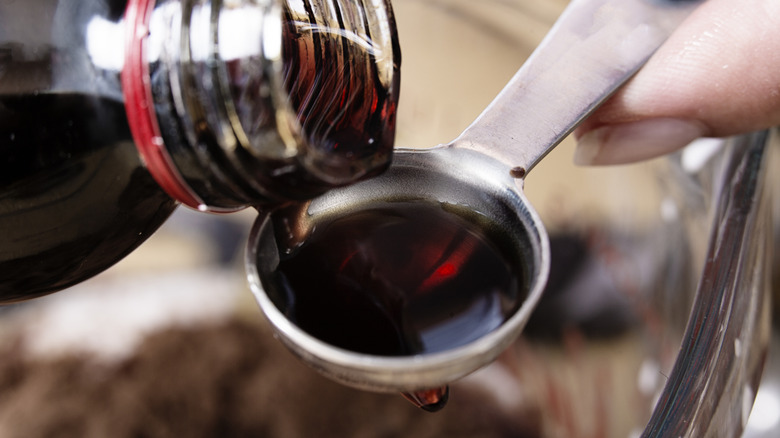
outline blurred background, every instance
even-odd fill
[[[640,437],[672,372],[687,324],[710,235],[719,151],[708,142],[691,146],[691,152],[638,165],[589,169],[572,165],[573,142],[567,139],[527,177],[526,192],[548,228],[554,257],[548,291],[523,336],[494,364],[452,385],[450,403],[441,413],[427,414],[395,395],[366,393],[334,384],[302,365],[273,338],[246,284],[243,254],[255,211],[216,216],[179,208],[161,229],[129,257],[96,278],[49,297],[0,309],[0,437],[417,437]],[[568,2],[564,0],[394,0],[403,56],[397,146],[426,147],[451,141],[480,113],[536,46]],[[748,384],[737,394],[708,394],[724,403],[737,403],[747,437],[775,437],[780,429],[780,363],[771,347],[762,383],[756,394]],[[744,350],[764,358],[768,320],[758,315]],[[761,370],[753,361],[746,365],[746,379]],[[766,227],[757,231],[765,242],[773,241]]]

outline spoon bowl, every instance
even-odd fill
[[[398,150],[391,168],[380,177],[362,182],[348,188],[337,189],[296,208],[301,233],[307,234],[311,217],[342,216],[368,209],[377,204],[421,200],[433,200],[440,205],[474,213],[482,224],[489,224],[488,235],[496,236],[495,243],[501,246],[503,254],[510,254],[512,267],[520,272],[522,301],[518,309],[496,329],[471,343],[445,352],[399,357],[388,357],[365,354],[335,347],[303,331],[288,319],[288,311],[274,276],[280,257],[274,218],[268,217],[257,221],[250,236],[248,259],[250,280],[259,303],[281,340],[295,353],[316,369],[344,384],[364,389],[385,392],[409,391],[445,385],[494,360],[520,332],[542,294],[549,270],[549,249],[547,235],[537,215],[500,162],[470,150],[437,148],[426,150]],[[464,168],[464,172],[452,173],[452,168]]]

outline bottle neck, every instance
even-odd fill
[[[191,0],[129,0],[125,18],[125,62],[121,77],[128,119],[135,140],[150,172],[169,194],[186,205],[204,211],[226,211],[311,198],[332,187],[341,186],[378,173],[388,166],[392,151],[398,90],[399,53],[392,11],[371,5],[363,8],[363,0],[319,2],[296,2],[295,6],[275,0],[260,0],[198,2]]]

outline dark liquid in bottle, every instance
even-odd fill
[[[525,297],[522,275],[480,226],[433,203],[425,202],[394,202],[318,222],[303,243],[292,248],[280,248],[281,260],[271,285],[266,285],[269,294],[286,316],[303,330],[332,345],[356,352],[386,356],[403,356],[438,352],[462,346],[494,330],[516,311]]]
[[[0,303],[36,297],[74,284],[92,276],[116,262],[137,246],[165,220],[176,204],[160,189],[143,166],[131,139],[122,102],[87,95],[73,94],[42,93],[34,95],[0,96],[0,232],[4,244],[0,248]]]
[[[332,6],[334,14],[344,16],[357,14],[350,8],[341,8],[336,2],[327,7],[316,2],[304,1],[298,5],[286,4],[283,32],[284,77],[291,107],[296,111],[305,139],[318,151],[315,158],[319,167],[335,174],[341,181],[349,175],[360,177],[376,174],[386,169],[390,162],[395,134],[395,118],[399,89],[399,66],[391,64],[400,57],[392,52],[399,50],[394,44],[384,47],[374,40],[369,27],[356,32],[341,28],[345,24],[335,21],[324,25],[318,15],[330,16],[326,10]],[[387,77],[386,69],[395,67],[392,79]],[[367,17],[365,12],[356,15]]]

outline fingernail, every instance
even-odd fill
[[[633,122],[603,126],[586,133],[579,138],[574,156],[574,162],[578,165],[594,165],[627,164],[660,156],[682,148],[696,139],[705,135],[706,130],[703,124],[694,121],[668,118],[657,118]]]

